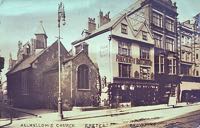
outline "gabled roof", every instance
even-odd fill
[[[88,55],[83,51],[85,50],[81,50],[79,53],[74,56],[71,56],[63,61],[63,63],[67,63],[74,60],[76,58],[81,54],[84,54],[88,59],[95,67],[97,69],[98,71],[98,69],[97,65],[95,65]]]
[[[116,18],[111,19],[111,21],[106,24],[105,24],[98,28],[89,35],[90,36],[84,37],[71,43],[73,45],[91,38],[103,33],[107,32],[107,31],[111,30],[124,19],[126,19],[126,20],[129,25],[130,28],[131,26],[131,30],[134,36],[135,36],[140,26],[138,27],[134,25],[129,21],[129,18],[126,18],[136,12],[146,5],[147,4],[141,4],[142,1],[141,0],[137,0],[136,2],[131,5],[126,9],[125,8],[125,12],[124,10],[115,17]],[[132,27],[134,26],[134,28]]]
[[[36,54],[34,54],[23,60],[19,62],[11,69],[6,73],[6,75],[15,73],[16,72],[26,69],[31,67],[33,62],[35,62],[35,60],[36,60],[44,53],[54,45],[58,43],[56,40],[53,44],[40,52]]]

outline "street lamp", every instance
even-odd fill
[[[62,21],[63,25],[65,25],[65,16],[64,5],[61,1],[59,5],[58,3],[58,29],[59,33],[58,38],[58,73],[59,81],[58,79],[59,83],[59,87],[58,100],[58,111],[60,119],[62,120],[63,118],[62,101],[61,92],[61,60],[60,45],[60,25]]]

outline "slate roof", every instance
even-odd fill
[[[78,43],[91,38],[103,33],[109,31],[110,29],[111,31],[113,27],[121,21],[121,20],[130,15],[134,12],[140,8],[144,6],[145,5],[141,5],[141,1],[139,0],[138,0],[133,4],[131,5],[126,9],[122,11],[118,14],[112,19],[111,20],[111,21],[103,25],[92,32],[89,36],[85,37],[82,38],[71,43],[73,45],[77,44]],[[137,25],[137,26],[133,23],[132,22],[130,23],[134,26],[133,30],[134,29],[133,31],[136,31],[137,31],[137,32],[134,33],[136,33],[139,31],[136,30],[138,30],[145,21],[143,21],[142,20],[141,25]]]
[[[58,42],[56,40],[53,44],[40,52],[36,54],[34,54],[21,61],[16,64],[14,64],[16,65],[12,68],[6,73],[7,75],[12,74],[14,73],[28,68],[31,67],[32,63],[46,51],[52,46],[56,43]]]

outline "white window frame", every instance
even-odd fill
[[[177,69],[176,61],[177,61],[175,57],[169,57],[168,60],[171,61],[171,65],[169,62],[168,68],[169,72],[169,75],[176,75],[177,72],[176,67]],[[171,68],[171,73],[170,70],[170,66]]]

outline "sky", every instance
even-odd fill
[[[47,34],[48,38],[48,45],[50,45],[55,41],[58,34],[57,21],[57,13],[58,5],[61,1],[61,0],[4,0],[0,0],[0,55],[5,57],[5,67],[2,73],[3,77],[3,80],[6,80],[5,73],[7,72],[9,56],[10,52],[15,60],[18,48],[18,41],[25,43],[34,37],[36,29],[41,21],[43,21],[43,25]],[[106,14],[109,10],[111,18],[129,6],[137,0],[62,0],[65,5],[66,21],[66,25],[61,27],[61,32],[62,42],[67,49],[67,50],[71,50],[71,42],[75,41],[81,37],[81,33],[83,29],[87,28],[87,23],[88,17],[96,18],[96,22],[100,9]],[[178,17],[178,21],[184,21],[191,18],[200,12],[200,0],[171,0],[177,3],[179,16]]]

